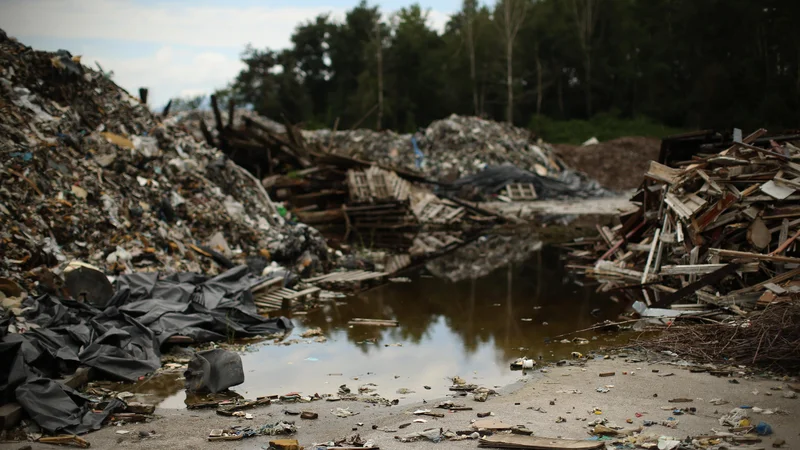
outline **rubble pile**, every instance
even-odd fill
[[[251,175],[225,158],[220,151],[197,141],[172,119],[161,122],[146,107],[102,75],[84,67],[65,50],[57,54],[35,51],[3,36],[0,42],[0,59],[3,69],[0,79],[0,173],[0,241],[3,249],[0,261],[0,274],[21,283],[27,291],[57,292],[61,287],[57,281],[58,266],[76,258],[117,274],[143,270],[189,271],[214,274],[227,267],[198,247],[224,249],[225,258],[244,263],[246,256],[267,263],[269,259],[289,263],[327,260],[327,249],[319,233],[305,226],[286,226],[263,188]]]
[[[567,167],[549,144],[536,140],[530,131],[507,124],[474,117],[452,115],[445,119],[432,122],[428,128],[414,135],[395,133],[391,131],[376,132],[368,130],[334,131],[328,130],[304,131],[303,136],[308,142],[319,144],[334,153],[377,163],[389,167],[410,171],[418,171],[428,177],[442,181],[453,181],[461,177],[477,173],[488,167],[509,164],[543,177],[564,181],[579,177],[586,183],[591,183],[584,175],[576,173]],[[419,151],[415,151],[415,144]]]
[[[670,166],[653,161],[645,175],[645,182],[632,200],[641,204],[640,209],[620,217],[621,224],[614,228],[599,227],[600,236],[575,242],[572,257],[585,274],[601,281],[601,289],[628,297],[631,301],[644,300],[633,306],[642,317],[706,316],[710,310],[745,319],[754,309],[769,308],[782,303],[796,303],[800,297],[800,209],[800,193],[800,148],[796,144],[797,136],[770,136],[762,129],[744,138],[725,143],[720,152],[717,145],[705,144],[688,153],[684,139],[680,156],[692,155],[690,160],[673,162]]]
[[[281,334],[293,326],[287,319],[260,316],[251,290],[260,285],[283,287],[285,271],[274,271],[277,262],[308,273],[326,266],[329,251],[319,232],[304,225],[287,223],[259,181],[217,149],[195,140],[174,118],[161,121],[142,104],[103,75],[81,66],[80,59],[62,50],[56,53],[35,51],[0,33],[0,260],[0,352],[7,363],[0,372],[0,403],[15,402],[45,433],[84,433],[98,428],[110,417],[118,417],[130,407],[123,400],[101,403],[80,394],[55,379],[73,375],[79,367],[89,367],[98,378],[133,381],[154,372],[161,366],[160,351],[163,345]]]

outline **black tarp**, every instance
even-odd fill
[[[47,378],[39,378],[28,381],[17,388],[15,392],[17,401],[32,419],[45,431],[53,434],[57,433],[82,434],[99,429],[108,416],[115,411],[124,407],[124,403],[117,399],[112,400],[101,412],[95,412],[89,407],[90,399],[62,384]]]
[[[202,342],[280,333],[292,328],[292,323],[286,318],[266,318],[259,315],[249,289],[265,280],[251,274],[245,266],[238,266],[212,278],[190,273],[161,276],[155,273],[142,273],[120,276],[116,283],[116,291],[102,310],[91,305],[45,295],[27,298],[21,305],[27,322],[35,326],[23,333],[7,333],[9,322],[5,317],[0,322],[0,355],[4,364],[0,367],[0,401],[17,400],[31,417],[44,429],[51,432],[83,433],[97,428],[102,421],[96,414],[88,414],[85,398],[51,379],[72,374],[80,365],[94,368],[100,377],[113,380],[134,381],[160,368],[160,348],[173,335],[189,336],[196,342]]]

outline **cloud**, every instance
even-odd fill
[[[440,11],[434,10],[429,10],[427,20],[428,25],[439,33],[441,34],[443,33],[452,13],[448,13]]]
[[[144,4],[129,0],[3,0],[0,4],[0,16],[10,20],[0,20],[8,35],[20,37],[31,36],[57,38],[108,39],[203,47],[227,47],[241,49],[247,42],[259,47],[279,48],[288,46],[291,34],[296,25],[324,13],[330,13],[335,17],[343,17],[343,9],[324,6],[292,7],[248,6],[236,7],[224,2],[217,6],[193,6],[191,2],[168,2],[153,4]]]
[[[115,72],[114,81],[133,94],[140,87],[149,87],[149,103],[157,107],[166,103],[170,97],[192,94],[208,94],[230,82],[244,66],[237,58],[248,42],[258,48],[284,49],[290,45],[290,37],[297,25],[311,20],[321,14],[330,14],[333,20],[343,21],[346,9],[354,7],[357,0],[347,0],[349,6],[330,6],[305,3],[300,7],[288,2],[281,6],[269,6],[275,2],[239,2],[232,0],[224,2],[115,0],[0,0],[0,28],[25,43],[32,41],[48,50],[66,48],[76,54],[83,54],[83,63],[93,68],[96,60],[106,70]],[[449,14],[431,9],[427,21],[439,32],[443,31]]]
[[[223,87],[237,75],[244,65],[241,61],[213,51],[195,51],[187,50],[177,51],[168,46],[160,48],[151,55],[139,58],[109,57],[100,57],[89,54],[84,56],[83,63],[93,67],[95,61],[99,62],[103,67],[114,71],[114,81],[130,92],[135,93],[138,87],[148,87],[150,91],[148,103],[158,107],[166,103],[173,96],[192,96],[212,93],[214,89]]]

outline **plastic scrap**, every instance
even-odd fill
[[[204,392],[217,393],[244,382],[244,373],[241,358],[238,354],[222,349],[213,349],[196,353],[189,363],[184,375],[187,390],[191,392]]]

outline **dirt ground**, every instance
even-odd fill
[[[784,448],[800,448],[800,431],[797,427],[797,415],[800,411],[800,399],[783,397],[789,391],[785,379],[737,376],[729,378],[694,372],[677,365],[642,361],[630,356],[621,355],[608,360],[598,360],[532,371],[516,383],[498,390],[500,394],[483,403],[476,402],[470,397],[455,400],[475,409],[471,411],[451,412],[433,409],[437,400],[428,398],[427,403],[389,407],[367,405],[362,403],[314,402],[309,404],[273,405],[253,410],[255,421],[219,416],[210,411],[158,410],[159,418],[149,423],[106,428],[85,437],[93,448],[168,449],[267,449],[269,438],[259,437],[233,442],[207,442],[206,437],[211,429],[237,425],[272,422],[282,419],[295,419],[299,429],[295,438],[309,450],[314,444],[359,433],[364,439],[373,439],[383,450],[402,450],[412,448],[437,448],[441,450],[476,448],[478,444],[473,440],[402,443],[394,437],[434,427],[455,431],[468,429],[477,412],[494,412],[494,418],[510,425],[524,425],[538,436],[588,439],[588,422],[603,417],[618,425],[629,428],[639,427],[646,420],[662,423],[672,416],[678,424],[674,429],[658,425],[643,428],[646,434],[672,436],[678,439],[726,430],[718,421],[720,416],[741,405],[780,410],[783,414],[751,414],[752,422],[766,421],[775,433],[762,438],[762,443],[751,448],[770,448],[778,438],[786,441]],[[410,413],[418,408],[428,408],[446,413],[444,418],[423,417],[428,423],[414,423],[401,430],[398,426],[420,418]],[[284,413],[286,409],[317,411],[321,417],[317,420],[302,420]],[[347,408],[360,414],[347,418],[336,418],[330,411],[338,407]],[[674,415],[670,409],[696,407],[696,414]],[[155,436],[142,439],[137,433],[155,431]],[[17,449],[29,444],[6,444],[0,447]],[[709,402],[714,398],[729,402],[718,406]],[[48,449],[53,447],[33,443],[33,449]],[[676,398],[691,399],[685,403],[671,403]],[[615,376],[599,377],[604,372],[615,372]],[[597,388],[609,389],[607,393],[597,392]],[[595,407],[602,412],[598,415],[593,412]],[[439,384],[445,380],[430,380]],[[566,420],[557,423],[559,416]]]
[[[660,151],[660,139],[644,137],[623,137],[589,146],[577,146],[566,144],[554,144],[557,154],[570,166],[586,173],[598,181],[605,187],[613,190],[622,191],[638,187],[642,181],[642,174],[648,169],[649,161],[657,159]]]

